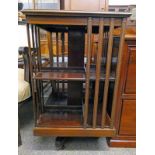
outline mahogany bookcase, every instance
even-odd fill
[[[24,10],[22,11],[26,16],[28,41],[29,49],[32,90],[34,114],[35,125],[33,129],[34,135],[41,136],[86,137],[112,137],[116,135],[115,121],[117,96],[120,79],[120,72],[122,61],[123,46],[126,20],[131,14],[130,13],[100,12],[67,11],[35,10]],[[48,35],[49,59],[49,64],[43,66],[41,60],[40,35],[40,29],[46,30]],[[48,81],[50,84],[50,88],[51,92],[45,97],[44,83]],[[56,38],[56,54],[53,53],[53,34]],[[120,28],[121,32],[120,35],[115,36],[113,32],[115,28]],[[97,36],[96,51],[94,49],[94,45],[93,36]],[[67,35],[67,53],[65,46],[65,35]]]

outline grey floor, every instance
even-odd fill
[[[106,139],[104,138],[70,138],[66,141],[64,150],[61,150],[57,151],[54,144],[55,140],[55,137],[39,137],[33,136],[32,129],[34,124],[33,121],[32,102],[31,100],[24,104],[19,107],[19,108],[20,130],[22,139],[22,145],[18,147],[18,154],[21,155],[52,155],[50,154],[59,155],[68,155],[72,154],[79,155],[85,154],[83,155],[91,154],[98,155],[96,154],[113,155],[135,155],[136,153],[136,149],[132,148],[110,148],[107,146]]]

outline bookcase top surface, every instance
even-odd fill
[[[49,16],[49,17],[53,16],[60,17],[60,16],[65,17],[82,17],[80,18],[85,17],[94,17],[98,18],[96,17],[111,18],[126,18],[130,16],[131,14],[132,13],[124,12],[99,12],[95,11],[97,12],[80,11],[74,11],[58,10],[41,10],[25,9],[27,10],[22,10],[22,14],[23,13],[27,16]]]

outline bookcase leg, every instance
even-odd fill
[[[22,145],[22,143],[20,131],[20,127],[19,118],[18,121],[18,146]]]
[[[57,150],[61,150],[64,149],[65,145],[64,146],[66,139],[66,137],[56,137],[55,142],[55,146]]]

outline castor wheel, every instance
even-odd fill
[[[61,150],[64,149],[65,146],[64,145],[66,138],[64,137],[56,137],[55,142],[55,146],[57,150]]]

